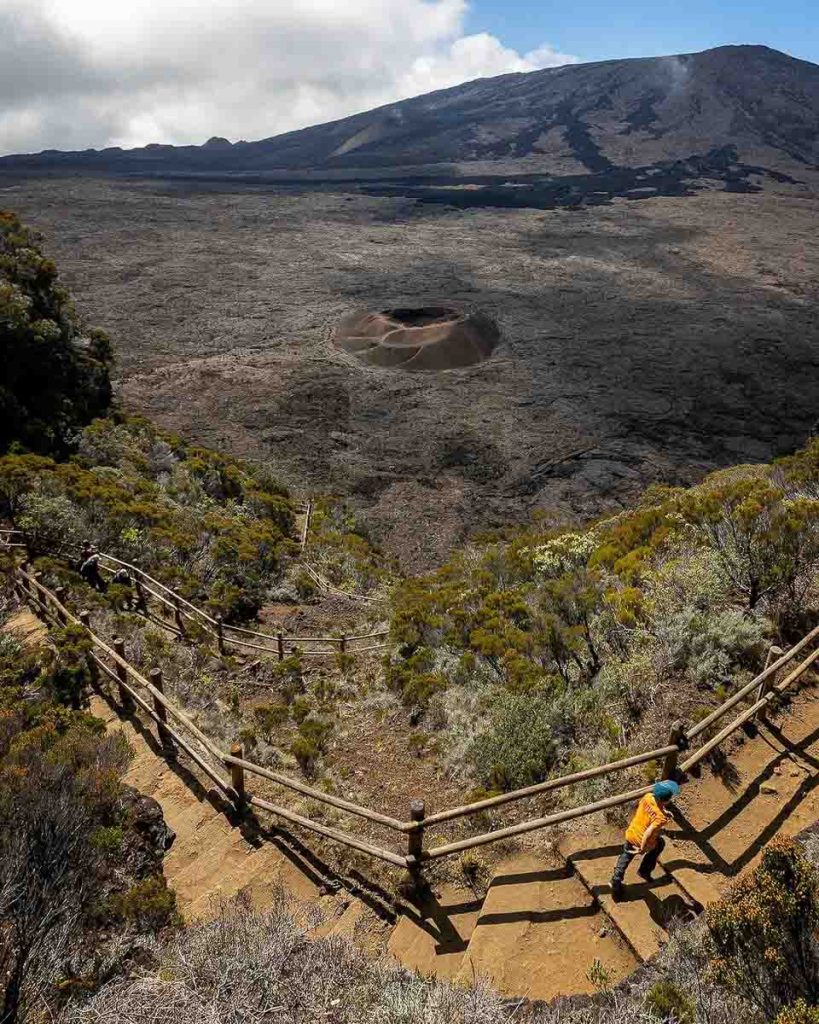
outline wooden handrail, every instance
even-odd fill
[[[220,750],[200,729],[124,658],[89,630],[93,643],[126,675],[126,680],[95,654],[94,660],[158,725],[163,727],[220,787],[235,797],[237,792],[165,721],[161,722],[158,714],[127,681],[130,676],[153,697],[156,707],[161,707],[199,742],[211,757],[232,770],[247,771],[323,803],[409,836],[408,857],[396,854],[346,832],[340,831],[254,796],[248,796],[248,802],[369,855],[414,872],[425,862],[578,818],[637,800],[652,789],[648,786],[423,851],[423,832],[430,826],[664,758],[675,757],[686,741],[699,735],[755,689],[761,696],[678,767],[683,772],[689,771],[803,675],[819,658],[818,646],[776,686],[759,688],[819,635],[818,626],[686,734],[677,722],[672,735],[681,737],[679,742],[504,794],[423,817],[422,813],[407,823],[323,792],[237,756]],[[28,597],[47,612],[55,610],[58,622],[80,622],[51,591],[19,566],[14,572],[31,587],[20,585]]]
[[[425,861],[455,854],[465,850],[567,821],[621,805],[639,799],[651,790],[652,786],[644,786],[639,789],[543,817],[534,819],[471,838],[423,851],[421,859]]]
[[[801,640],[765,669],[747,684],[729,698],[712,713],[687,731],[686,735],[689,740],[694,739],[727,713],[733,707],[777,672],[783,666],[793,659],[802,649],[815,639],[819,638],[819,626],[817,626]]]
[[[261,798],[254,796],[249,796],[250,805],[260,807],[277,815],[336,841],[399,867],[408,868],[408,858],[402,856],[374,845],[333,828],[326,826],[288,810],[277,806]]]
[[[812,665],[819,659],[819,647],[805,659],[783,680],[773,687],[727,726],[719,733],[700,748],[679,767],[681,771],[686,772],[702,760],[743,725],[754,717],[758,711],[767,706],[775,697],[782,693]]]
[[[411,825],[335,796],[314,789],[271,770],[228,753],[224,759],[226,765],[236,765],[250,772],[317,800],[399,832],[407,832],[411,830]]]
[[[127,693],[134,702],[172,737],[174,741],[223,792],[230,795],[231,788],[227,780],[221,777],[187,742],[175,728],[162,721],[155,711],[141,696],[134,688],[122,682],[113,670],[101,659],[96,655],[92,655],[97,666],[103,671],[122,689]]]
[[[406,824],[316,790],[233,756],[222,751],[155,687],[139,672],[89,629],[88,631],[93,643],[150,693],[153,698],[178,722],[196,738],[214,759],[227,766],[237,764],[324,803],[355,813],[404,832]],[[329,827],[252,795],[249,802],[322,835],[398,866],[407,867],[406,858],[360,839],[343,831]],[[104,660],[95,655],[94,662],[127,693],[129,697],[175,740],[222,790],[230,794],[234,791],[223,778],[193,750],[172,726],[161,720],[154,710],[135,689],[121,679]],[[50,590],[25,571],[18,569],[18,574],[46,597],[42,607],[50,606],[68,621],[84,627],[81,621],[62,604]]]
[[[171,610],[178,610],[177,601],[190,611],[179,609],[182,615],[192,621],[200,620],[203,627],[211,636],[217,637],[218,624],[217,620],[135,565],[105,553],[100,553],[100,558],[109,560],[137,575],[144,590]],[[323,643],[337,645],[343,649],[347,644],[359,640],[390,635],[386,629],[367,634],[351,637],[304,636],[306,637],[281,635],[281,641],[288,645],[317,644]],[[278,647],[272,650],[224,635],[229,631],[270,641],[278,645],[279,636],[226,623],[222,623],[222,634],[225,641],[230,644],[264,652],[278,653]],[[324,656],[336,652],[308,650],[301,652],[306,656]],[[347,653],[362,653],[373,648],[354,648]],[[101,562],[100,567],[110,573],[116,571]],[[153,587],[159,587],[165,594],[157,592]]]
[[[427,826],[473,814],[532,796],[566,787],[566,786],[637,766],[651,761],[661,759],[678,750],[677,745],[668,746],[554,779],[465,805],[436,813],[424,818],[424,826]]]
[[[138,574],[144,579],[152,583],[160,588],[170,595],[174,603],[178,600],[194,613],[197,617],[204,619],[212,626],[216,626],[216,620],[168,587],[133,564],[122,560],[114,556],[100,552],[100,558],[105,558],[133,571]]]

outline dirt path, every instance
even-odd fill
[[[109,729],[120,731],[127,737],[135,756],[123,781],[160,802],[167,824],[176,832],[176,839],[164,862],[164,872],[169,884],[176,890],[179,907],[186,919],[204,918],[212,914],[219,899],[234,896],[241,891],[248,892],[255,907],[264,908],[272,904],[278,885],[301,902],[318,899],[320,882],[304,866],[298,867],[277,844],[248,837],[224,811],[228,810],[214,790],[206,790],[196,777],[184,767],[166,762],[153,736],[131,721],[122,721],[108,702],[99,697],[92,699],[91,711],[106,722]]]
[[[350,935],[374,950],[379,944],[407,968],[468,983],[483,976],[504,994],[548,999],[558,995],[592,991],[601,978],[616,983],[661,947],[673,919],[691,917],[720,895],[736,876],[755,865],[765,844],[776,834],[795,834],[819,818],[819,705],[806,690],[773,723],[763,723],[734,748],[720,775],[707,769],[684,786],[665,855],[652,883],[641,883],[631,867],[624,899],[614,904],[608,892],[608,879],[622,843],[622,832],[602,822],[564,838],[554,859],[520,853],[499,864],[483,900],[468,890],[446,886],[400,916],[393,929],[384,924],[374,931],[365,906],[351,896],[338,903],[319,931]],[[136,753],[126,781],[157,799],[178,837],[164,864],[186,918],[202,918],[212,913],[218,899],[246,891],[257,907],[269,907],[279,886],[304,903],[326,900],[321,879],[310,865],[278,842],[246,835],[226,813],[224,805],[182,766],[166,764],[151,733],[130,722],[121,722],[110,705],[96,697],[92,709],[114,729],[124,730]]]

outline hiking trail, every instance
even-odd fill
[[[399,917],[385,937],[388,952],[407,968],[467,983],[481,976],[504,994],[541,999],[595,990],[589,974],[597,960],[613,982],[621,979],[660,949],[672,920],[692,917],[726,890],[736,876],[756,865],[765,844],[776,834],[794,835],[819,818],[819,710],[809,688],[796,695],[779,719],[761,723],[737,745],[721,776],[707,768],[683,786],[663,856],[652,883],[640,882],[632,865],[622,901],[613,902],[607,884],[623,841],[622,831],[586,818],[580,830],[564,835],[553,860],[522,852],[499,863],[483,900],[466,890],[447,885]],[[178,839],[165,859],[165,873],[187,920],[205,918],[214,913],[219,899],[245,891],[256,908],[270,906],[279,884],[298,901],[314,901],[325,891],[320,872],[278,842],[251,840],[224,815],[222,798],[180,765],[167,764],[151,733],[129,720],[123,721],[105,700],[95,696],[91,709],[106,721],[109,729],[124,731],[136,754],[124,781],[158,800]],[[352,897],[339,917],[321,930],[356,935],[365,914],[364,903]]]

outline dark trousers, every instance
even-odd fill
[[[98,569],[92,566],[84,571],[81,570],[81,574],[88,584],[101,593],[107,592],[107,583],[102,577]]]
[[[633,859],[639,855],[639,849],[626,843],[617,861],[611,881],[614,887],[622,886],[626,872]],[[656,867],[658,859],[665,846],[665,842],[662,837],[658,837],[658,841],[654,848],[647,852],[643,857],[639,872],[646,875],[651,875]]]

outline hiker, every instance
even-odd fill
[[[94,548],[90,541],[84,540],[81,547],[79,558],[76,564],[79,570],[82,566],[94,551]]]
[[[637,873],[643,880],[650,881],[658,859],[665,845],[661,832],[671,819],[669,804],[679,794],[680,786],[672,780],[663,780],[654,785],[652,791],[643,797],[626,831],[624,848],[618,859],[611,881],[611,892],[615,899],[622,895],[624,878],[629,865],[636,856],[642,855],[642,861]]]
[[[112,584],[122,587],[125,591],[122,596],[122,608],[128,610],[132,610],[135,606],[133,588],[133,581],[130,574],[126,568],[122,567],[115,573],[110,582]]]
[[[94,546],[90,545],[84,552],[86,556],[81,563],[80,568],[80,574],[87,583],[99,592],[103,593],[107,590],[107,586],[100,573],[99,564],[99,554]]]

